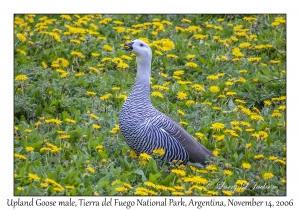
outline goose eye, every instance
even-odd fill
[[[140,46],[144,46],[141,42]]]

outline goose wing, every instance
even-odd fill
[[[182,160],[185,165],[189,159],[189,154],[179,141],[173,136],[168,133],[165,129],[168,126],[164,126],[162,115],[151,117],[144,120],[140,125],[139,131],[144,131],[136,136],[138,136],[144,140],[138,141],[133,146],[134,149],[135,147],[137,151],[150,153],[151,154],[154,149],[162,148],[165,150],[165,154],[161,157],[163,161],[168,160],[168,161],[177,160]]]
[[[165,121],[166,122],[161,128],[170,136],[178,140],[183,147],[187,152],[189,156],[189,159],[191,162],[198,163],[205,165],[205,163],[208,159],[208,158],[213,156],[213,154],[205,147],[193,138],[188,132],[175,122],[171,119],[168,116],[164,115]]]

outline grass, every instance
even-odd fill
[[[286,51],[286,37],[285,16],[281,15],[68,15],[27,15],[15,15],[14,29],[15,39],[14,72],[15,76],[14,91],[14,195],[286,195]],[[151,100],[155,107],[178,122],[196,139],[212,151],[215,156],[207,168],[199,168],[172,163],[168,166],[157,165],[155,160],[160,154],[154,154],[138,156],[130,150],[119,131],[118,118],[121,107],[131,90],[135,76],[135,57],[122,49],[123,44],[135,38],[143,39],[151,45],[153,51]],[[223,186],[235,186],[228,190]]]

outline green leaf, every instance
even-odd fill
[[[174,181],[175,174],[172,173],[166,177],[161,183],[166,186],[171,186],[173,181]]]
[[[157,165],[156,161],[152,158],[149,160],[149,164],[151,172],[155,173],[159,172],[157,170]]]
[[[238,155],[236,152],[233,154],[233,157],[237,160],[239,156]]]
[[[144,182],[148,181],[147,180],[147,179],[144,174],[144,172],[140,169],[138,169],[133,172],[137,174],[140,175],[141,175],[143,183]]]
[[[40,117],[42,113],[42,109],[43,110],[41,105],[39,105],[38,107],[37,105],[36,112],[36,116],[39,117]]]
[[[130,166],[128,162],[126,157],[120,159],[121,167],[122,165],[127,172],[130,168]]]
[[[149,175],[149,181],[155,183],[158,178],[162,176],[162,174],[160,173],[152,174],[151,172]]]
[[[75,113],[74,119],[77,123],[79,121],[81,113],[80,110],[76,110]]]
[[[103,177],[98,181],[97,185],[97,189],[99,189],[109,186],[109,176],[108,175]]]
[[[199,56],[198,58],[199,60],[202,64],[206,64],[207,63],[205,59],[203,57]]]

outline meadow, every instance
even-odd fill
[[[184,15],[102,15],[98,14],[40,15],[22,14],[14,16],[14,195],[159,195],[206,195],[210,196],[239,195],[286,195],[286,15],[214,15],[210,14]],[[159,150],[149,154],[135,154],[126,144],[119,130],[118,119],[120,109],[130,92],[135,80],[135,55],[123,50],[123,45],[135,38],[142,39],[152,47],[153,55],[151,85],[151,99],[154,106],[180,124],[198,141],[212,151],[214,156],[207,167],[200,168],[190,165],[181,165],[180,161],[165,165],[158,165],[156,159],[165,151]]]

